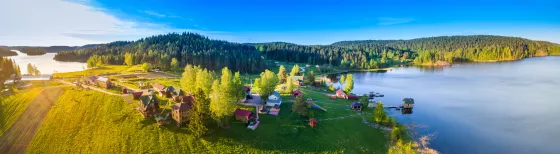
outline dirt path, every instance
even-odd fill
[[[91,86],[86,85],[82,84],[80,85],[84,88],[85,88],[101,92],[107,94],[115,96],[120,96],[124,97],[128,95],[129,94],[117,94],[110,92],[107,91],[102,89]],[[60,82],[67,85],[75,86],[75,85],[69,82],[62,80],[57,80]]]
[[[24,153],[29,144],[49,111],[63,91],[62,88],[57,87],[55,88],[49,88],[42,91],[29,105],[26,109],[8,130],[0,138],[0,154]]]

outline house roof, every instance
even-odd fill
[[[155,96],[151,95],[145,95],[140,97],[140,102],[146,106],[150,104],[152,99],[154,102],[157,102],[157,100]]]
[[[298,95],[303,93],[298,89],[299,90],[294,91],[293,94],[298,94]]]
[[[408,104],[414,104],[414,100],[411,98],[404,98],[403,101],[403,103]]]
[[[270,103],[280,103],[282,100],[282,98],[279,93],[275,91],[276,92],[274,92],[268,97],[272,96],[276,96],[278,99],[277,100],[273,100],[267,99],[267,102]]]
[[[181,103],[177,103],[173,106],[172,107],[173,110],[186,111],[190,109],[194,106],[194,97],[192,96],[180,96],[182,97],[181,101],[182,99]]]
[[[339,89],[339,90],[336,91],[336,94],[345,94],[344,91],[343,91]]]
[[[132,95],[138,97],[140,96],[151,95],[153,94],[153,92],[143,91],[139,91],[137,92],[133,92]]]
[[[166,87],[165,86],[158,83],[155,83],[152,85],[154,89],[161,90],[165,90]]]
[[[102,82],[106,82],[110,80],[109,79],[105,77],[98,77],[97,80]]]
[[[90,76],[92,77],[85,77],[83,78],[84,80],[93,81],[95,82],[96,81],[98,77],[94,76]]]
[[[179,88],[173,86],[169,86],[168,88],[167,86],[167,91],[173,92],[172,93],[172,94],[177,96],[182,94],[182,90]]]
[[[251,111],[240,109],[236,109],[235,114],[236,115],[241,116],[248,117],[252,114]]]

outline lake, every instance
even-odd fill
[[[87,67],[85,63],[75,62],[63,62],[52,60],[57,53],[47,53],[43,55],[34,56],[30,56],[17,50],[12,50],[18,53],[18,56],[13,56],[7,57],[14,60],[20,67],[22,74],[27,74],[27,65],[30,63],[37,66],[41,73],[42,74],[52,74],[55,72],[71,72],[80,71]]]
[[[403,97],[411,97],[415,99],[415,106],[411,115],[403,115],[397,111],[391,111],[391,116],[396,117],[398,121],[413,127],[414,137],[432,134],[433,136],[430,146],[443,153],[558,153],[560,140],[560,81],[560,57],[556,56],[539,57],[510,62],[491,63],[457,64],[445,68],[431,69],[412,67],[394,69],[385,73],[364,72],[352,73],[355,81],[355,86],[353,93],[362,94],[372,91],[381,93],[386,96],[380,99],[387,105],[395,106],[400,105]]]

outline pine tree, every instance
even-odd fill
[[[313,84],[315,81],[315,75],[313,71],[311,71],[305,75],[304,78],[304,84],[309,85],[313,85]]]
[[[297,113],[304,116],[307,116],[307,111],[309,106],[308,105],[303,96],[304,95],[297,95],[295,99],[293,104],[292,105],[292,112]]]
[[[206,95],[202,90],[203,89],[198,89],[194,96],[195,100],[195,101],[192,108],[188,111],[189,113],[189,119],[188,128],[195,137],[200,137],[205,134],[208,129],[205,124],[205,117],[206,113],[207,113],[205,105],[209,104],[209,100]]]

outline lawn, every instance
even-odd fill
[[[42,91],[42,88],[33,88],[33,89],[23,92],[23,91],[17,94],[4,97],[0,98],[1,99],[0,106],[0,137],[7,129],[11,128],[10,127],[24,111],[32,100]]]
[[[28,149],[27,153],[272,153],[300,153],[309,152],[313,153],[322,152],[345,153],[385,153],[387,149],[387,141],[386,132],[370,127],[362,123],[361,118],[357,116],[333,120],[321,120],[324,119],[357,114],[344,106],[350,101],[336,101],[330,100],[321,93],[304,90],[305,95],[324,102],[318,104],[328,108],[328,112],[316,111],[316,117],[320,119],[318,128],[311,128],[307,126],[306,119],[291,113],[289,101],[290,97],[286,97],[278,117],[267,115],[259,115],[261,119],[261,125],[254,131],[247,129],[245,125],[238,121],[232,121],[230,129],[217,128],[215,123],[209,121],[209,134],[201,138],[193,138],[184,127],[178,128],[173,124],[158,127],[153,119],[144,119],[135,109],[136,103],[131,104],[125,103],[121,97],[113,96],[90,90],[74,90],[65,90],[47,116],[42,126],[37,133]]]

